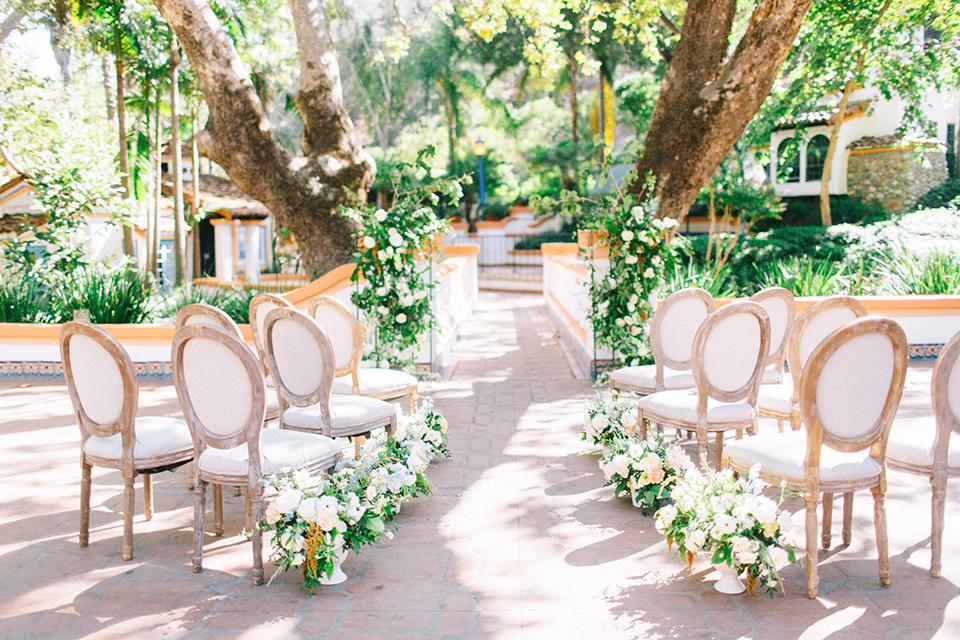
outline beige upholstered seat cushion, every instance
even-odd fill
[[[888,442],[886,455],[888,460],[901,462],[912,465],[932,467],[934,462],[933,453],[933,446],[936,434],[935,419],[931,416],[896,420],[892,427]],[[951,432],[948,447],[948,467],[960,468],[960,434]]]
[[[193,443],[188,426],[184,420],[165,417],[138,417],[135,423],[135,431],[136,437],[134,449],[135,466],[142,468],[139,462],[179,453],[186,455],[193,452]],[[84,445],[84,452],[88,455],[103,459],[120,460],[122,453],[121,435],[117,433],[108,437],[89,437]]]
[[[413,375],[400,371],[376,368],[368,368],[358,370],[359,394],[366,396],[379,396],[386,395],[394,391],[402,391],[406,394],[406,389],[417,386],[417,380]],[[333,394],[349,395],[354,393],[353,388],[352,376],[348,374],[334,379],[333,386]]]
[[[697,421],[697,405],[698,399],[697,390],[672,390],[659,392],[643,397],[637,403],[644,411],[647,417],[652,419],[654,415],[670,421],[696,425]],[[723,403],[710,398],[707,403],[707,421],[713,423],[748,422],[752,421],[752,408],[748,402]]]
[[[397,412],[396,406],[385,401],[369,397],[350,395],[331,395],[330,410],[331,427],[334,433],[349,429],[354,426],[377,424],[386,424]],[[317,429],[321,426],[320,404],[304,407],[290,407],[283,413],[283,425],[295,428]]]
[[[261,463],[262,473],[266,475],[279,473],[283,468],[294,468],[301,465],[324,468],[334,464],[340,451],[339,446],[330,438],[317,434],[275,429],[263,429],[260,436]],[[197,463],[202,472],[224,476],[244,477],[248,474],[247,443],[230,449],[221,449],[207,448],[200,456]]]
[[[609,377],[614,386],[621,389],[636,390],[651,393],[655,392],[656,370],[656,365],[643,365],[641,366],[623,367],[610,373]],[[688,389],[695,387],[694,377],[690,371],[679,371],[664,367],[663,373],[665,390]]]
[[[783,434],[772,434],[747,437],[725,445],[724,454],[748,467],[759,462],[764,472],[796,482],[802,482],[805,477],[806,431],[796,431]],[[839,452],[825,445],[821,449],[820,479],[823,483],[860,480],[867,480],[878,477],[880,472],[880,465],[868,455],[868,450],[851,453]]]
[[[785,383],[781,384],[770,384],[761,386],[758,393],[757,405],[760,412],[769,411],[785,414],[790,414],[792,411],[792,401],[793,387],[789,381],[789,377],[785,376]]]

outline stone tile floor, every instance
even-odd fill
[[[948,497],[943,578],[929,578],[929,484],[922,479],[891,471],[888,504],[893,586],[879,587],[870,495],[857,495],[853,544],[821,554],[821,598],[807,600],[801,566],[786,570],[786,597],[723,596],[713,591],[708,561],[699,558],[690,570],[671,556],[651,520],[603,487],[597,453],[579,441],[583,401],[595,393],[589,381],[574,374],[538,296],[486,293],[456,348],[456,363],[447,380],[425,386],[449,421],[452,457],[429,470],[438,495],[404,505],[395,539],[351,557],[344,566],[351,580],[310,597],[300,592],[297,573],[278,575],[272,584],[254,588],[249,580],[250,546],[239,535],[243,517],[242,498],[226,497],[227,536],[206,538],[204,573],[191,573],[192,505],[185,469],[156,477],[154,520],[135,519],[135,557],[130,563],[120,560],[122,482],[118,472],[94,470],[91,545],[82,551],[77,544],[79,473],[77,454],[79,436],[63,383],[0,384],[0,638],[441,638],[960,638],[960,498],[954,485]],[[171,384],[154,382],[141,385],[140,411],[175,415],[180,412]],[[923,412],[931,366],[911,366],[902,413]]]

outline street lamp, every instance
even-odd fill
[[[482,138],[478,138],[474,144],[473,151],[478,158],[479,170],[479,213],[482,217],[485,202],[484,173],[483,158],[487,151],[486,146]]]

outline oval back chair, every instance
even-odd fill
[[[762,383],[767,384],[780,383],[786,357],[788,338],[796,317],[796,305],[793,293],[782,287],[769,287],[751,296],[749,300],[761,304],[767,312],[771,324],[770,352]]]

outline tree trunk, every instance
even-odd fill
[[[17,28],[25,16],[25,14],[18,10],[13,10],[0,24],[0,44]]]
[[[113,28],[116,77],[116,108],[118,120],[119,166],[121,174],[121,185],[124,200],[132,200],[134,195],[131,188],[127,135],[125,124],[125,109],[124,86],[125,82],[123,56],[120,26],[122,9],[119,2],[114,4],[114,24]],[[123,225],[123,243],[125,255],[131,258],[135,257],[135,249],[132,226]]]
[[[162,167],[162,135],[160,119],[161,89],[161,84],[158,78],[156,93],[156,107],[154,115],[154,128],[155,170],[156,174],[155,195],[153,206],[153,215],[155,233],[151,240],[151,244],[148,250],[151,260],[152,273],[159,279],[159,257],[161,233],[160,228],[160,214],[162,198],[162,182],[163,178]]]
[[[856,83],[854,78],[849,78],[845,84],[835,121],[831,127],[829,144],[825,159],[821,178],[820,201],[821,222],[822,226],[830,226],[832,222],[831,209],[829,195],[829,183],[832,171],[832,164],[838,142],[839,135],[844,119],[850,96],[853,92]]]
[[[61,73],[61,79],[66,87],[71,83],[70,67],[71,51],[69,46],[62,46],[67,26],[70,22],[69,5],[66,0],[56,0],[53,7],[54,11],[54,23],[49,27],[51,48]]]
[[[200,172],[199,151],[197,141],[197,123],[199,116],[199,104],[195,102],[192,106],[191,121],[191,144],[192,176],[193,186],[191,202],[191,217],[194,223],[193,250],[193,278],[201,277],[201,253],[199,232],[200,184]]]
[[[350,260],[352,252],[351,225],[337,213],[337,207],[365,194],[375,172],[374,160],[356,143],[353,128],[344,107],[340,76],[326,13],[326,3],[309,0],[289,0],[297,36],[300,65],[299,89],[295,102],[304,123],[303,146],[306,159],[296,159],[274,140],[260,102],[232,43],[208,5],[197,0],[153,0],[172,29],[192,64],[210,111],[205,129],[197,136],[201,151],[224,169],[236,185],[248,195],[262,202],[274,214],[277,224],[295,234],[304,264],[311,275],[329,270]]]
[[[736,9],[736,0],[690,0],[674,56],[663,81],[642,155],[637,164],[637,179],[628,187],[631,192],[659,198],[659,216],[683,219],[700,191],[732,148],[767,96],[791,47],[812,0],[761,0],[754,10],[747,29],[733,53],[728,57],[728,41]],[[647,193],[645,176],[650,172],[656,180],[652,193]]]
[[[148,142],[148,161],[147,182],[148,188],[147,192],[146,221],[146,235],[145,270],[148,274],[153,272],[153,258],[152,251],[154,234],[158,233],[156,226],[156,220],[153,215],[153,210],[157,197],[155,192],[159,185],[153,174],[155,169],[154,156],[156,150],[154,146],[154,138],[151,129],[151,108],[149,97],[149,84],[144,93],[144,107],[145,132]],[[155,106],[159,109],[159,103]]]
[[[577,100],[579,68],[576,58],[576,52],[573,47],[569,47],[567,54],[568,60],[567,68],[570,102],[571,130],[572,134],[571,138],[575,148],[577,147],[579,139],[578,107]]]
[[[179,47],[175,36],[170,43],[170,73],[171,137],[170,148],[173,155],[171,170],[174,188],[173,202],[174,236],[175,286],[183,286],[186,280],[185,235],[183,196],[182,155],[179,133],[179,70],[180,60]]]
[[[111,71],[108,57],[105,53],[100,58],[103,77],[105,97],[105,102],[107,114],[107,119],[111,124],[116,114],[115,102],[116,94],[111,82]]]

